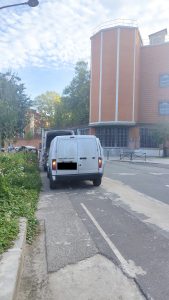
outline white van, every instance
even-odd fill
[[[71,136],[58,136],[53,139],[50,146],[48,161],[48,169],[47,171],[51,189],[55,188],[56,182],[61,181],[69,181],[74,179],[83,180],[89,180],[93,181],[94,186],[100,186],[103,173],[103,166],[104,162],[103,155],[103,150],[100,143],[99,139],[94,136],[90,135],[73,135]]]

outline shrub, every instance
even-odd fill
[[[30,153],[14,153],[6,154],[0,154],[0,253],[1,253],[12,245],[12,241],[16,238],[18,233],[19,219],[21,217],[26,217],[28,221],[27,237],[27,241],[31,242],[36,231],[37,221],[35,217],[35,210],[36,212],[38,198],[41,185],[40,174],[39,175],[38,163],[36,154]]]

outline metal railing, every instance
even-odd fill
[[[109,160],[110,157],[119,157],[120,151],[122,149],[118,147],[114,148],[116,147],[111,148],[113,147],[103,147],[104,155],[107,160]]]
[[[142,160],[146,161],[147,157],[147,156],[146,152],[138,151],[139,150],[133,151],[135,150],[127,148],[123,148],[117,147],[118,148],[107,147],[103,147],[104,155],[107,160],[111,160],[115,159],[117,160],[120,156],[120,160],[122,160],[127,159],[131,161],[136,160]]]
[[[122,159],[127,158],[131,161],[135,160],[136,159],[144,159],[142,160],[146,161],[146,153],[136,153],[133,151],[131,152],[130,150],[129,152],[121,153],[120,154],[120,160],[124,160]]]
[[[121,19],[116,19],[114,20],[110,19],[112,20],[107,20],[107,21],[101,24],[95,28],[94,29],[92,33],[92,35],[93,35],[100,31],[101,30],[110,28],[118,26],[134,27],[138,27],[138,25],[136,21],[137,20]]]

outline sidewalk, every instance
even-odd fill
[[[7,251],[7,254],[5,252],[0,258],[0,279],[1,277],[0,284],[1,289],[0,294],[0,300],[11,300],[15,299],[18,284],[18,280],[22,271],[22,261],[24,249],[26,229],[25,225],[22,231],[21,229],[20,237],[22,237],[19,243],[17,240],[15,247],[14,248]],[[147,157],[146,161],[144,161],[144,158],[140,159],[139,158],[131,160],[127,158],[120,160],[119,156],[113,156],[108,159],[108,161],[105,157],[106,162],[112,162],[117,161],[121,163],[125,162],[132,163],[156,165],[158,167],[162,167],[169,168],[169,156],[168,158],[156,157]],[[12,261],[13,268],[11,270],[11,261]],[[8,284],[8,290],[5,288]],[[6,255],[9,255],[8,256],[8,260],[7,260]],[[9,258],[13,260],[9,261],[8,263]],[[6,259],[2,260],[2,257]],[[63,200],[62,198],[62,202],[63,204]]]
[[[165,164],[165,167],[169,168],[169,157],[163,158],[165,157],[146,157],[146,161],[145,159],[142,155],[142,157],[135,157],[131,160],[130,161],[130,157],[124,157],[121,161],[119,156],[112,156],[107,159],[105,156],[105,160],[108,161],[117,161],[122,162],[139,163],[150,164],[157,165],[159,167],[164,167]]]

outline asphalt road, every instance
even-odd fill
[[[126,162],[108,161],[106,164],[105,171],[104,175],[112,179],[119,180],[137,190],[147,195],[155,198],[165,203],[169,204],[169,164],[167,169],[165,165],[164,167],[156,167],[155,165],[147,164],[143,164]]]
[[[45,286],[45,291],[50,291],[50,296],[42,298],[41,294],[25,298],[24,281],[22,285],[23,290],[19,299],[59,299],[63,300],[84,299],[100,300],[133,299],[141,299],[132,289],[131,282],[129,286],[125,288],[123,294],[119,294],[123,288],[123,280],[115,270],[105,274],[106,266],[101,260],[107,258],[109,262],[122,271],[120,276],[125,275],[127,280],[131,280],[140,294],[144,299],[169,300],[169,208],[168,204],[169,184],[169,170],[152,166],[147,166],[116,162],[107,162],[105,169],[105,174],[101,187],[94,187],[91,182],[87,182],[58,185],[56,190],[49,190],[49,185],[46,175],[42,172],[43,186],[38,209],[38,219],[44,222],[44,247],[46,254],[47,275],[41,282],[37,278],[38,286],[42,285],[40,293],[42,293],[42,287]],[[81,274],[73,269],[67,269],[68,265],[72,268],[79,266]],[[34,261],[39,261],[40,254],[36,252]],[[97,258],[97,262],[93,268],[91,260]],[[86,262],[87,266],[84,272],[81,262]],[[116,288],[113,292],[110,288],[114,281]],[[63,294],[69,285],[69,295]],[[28,273],[26,269],[23,281],[27,279]],[[89,274],[90,267],[93,271],[91,278]],[[29,278],[33,278],[36,267]],[[79,277],[75,281],[73,273]],[[59,277],[61,271],[66,272]],[[96,266],[97,272],[93,273]],[[70,281],[65,281],[68,276]],[[37,246],[40,252],[41,246]],[[86,274],[85,280],[82,274]],[[74,282],[74,290],[71,283]],[[107,281],[112,278],[112,282]],[[31,289],[27,285],[27,290]]]

